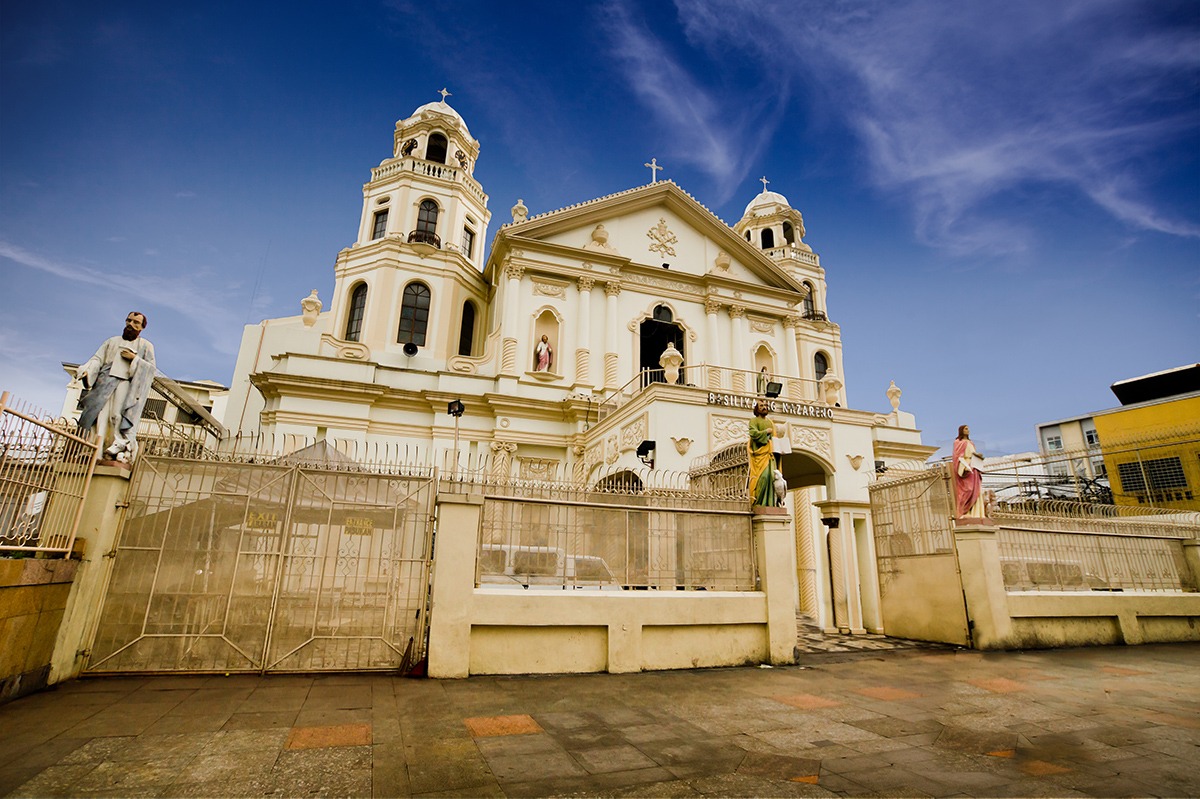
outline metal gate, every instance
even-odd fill
[[[427,613],[436,473],[431,469],[393,470],[401,473],[366,472],[289,463],[244,463],[179,459],[144,455],[139,462],[105,597],[85,669],[90,672],[247,672],[399,669],[424,657],[428,625]]]

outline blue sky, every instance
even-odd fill
[[[490,195],[494,232],[519,196],[534,214],[646,183],[651,156],[677,182],[731,224],[767,178],[805,216],[807,239],[827,269],[830,315],[842,327],[849,398],[854,407],[886,411],[888,381],[896,380],[928,443],[946,444],[965,422],[985,455],[1033,449],[1035,423],[1113,406],[1112,381],[1200,360],[1200,5],[1189,1],[834,2],[830,0],[714,0],[490,3],[486,2],[86,3],[43,1],[0,5],[0,388],[56,412],[66,383],[59,362],[85,360],[132,307],[147,312],[161,370],[178,379],[229,380],[242,325],[293,313],[312,287],[328,302],[335,254],[353,241],[369,168],[390,155],[393,124],[446,87],[483,149],[475,175]]]

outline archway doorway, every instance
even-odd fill
[[[664,305],[659,305],[654,308],[651,316],[642,322],[639,329],[640,337],[640,360],[639,371],[643,388],[654,382],[665,382],[664,372],[658,361],[669,344],[673,344],[683,357],[686,365],[685,336],[682,326],[674,321],[673,314],[670,308]]]

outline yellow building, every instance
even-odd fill
[[[1200,510],[1200,363],[1116,383],[1111,389],[1123,403],[1122,407],[1095,413],[1093,419],[1104,453],[1104,460],[1116,505],[1144,505],[1184,510]]]

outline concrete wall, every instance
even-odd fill
[[[1186,641],[1200,641],[1200,593],[1195,592],[1200,565],[1196,541],[1185,543],[1185,557],[1190,574],[1185,580],[1191,590],[1182,592],[1007,592],[1004,585],[996,538],[998,528],[983,526],[959,527],[955,533],[964,596],[972,630],[973,647],[979,649],[1016,649]]]
[[[50,665],[56,639],[79,563],[75,560],[31,558],[0,558],[0,703],[46,687],[49,681]]]
[[[432,677],[465,677],[472,674],[614,672],[793,662],[795,642],[795,574],[791,559],[790,517],[758,515],[753,522],[761,590],[748,592],[551,590],[474,587],[482,496],[445,494],[438,496],[438,541],[433,570],[428,674]]]

